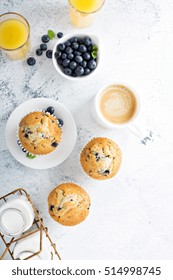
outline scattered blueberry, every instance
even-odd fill
[[[43,35],[42,38],[41,38],[43,43],[48,43],[50,39],[48,35]]]
[[[89,53],[87,52],[83,54],[83,58],[86,60],[90,60],[91,57]]]
[[[69,63],[70,65],[70,60],[69,59],[65,59],[64,61],[63,59],[63,65],[64,67],[68,67]]]
[[[58,38],[62,38],[63,37],[63,33],[62,32],[58,32],[57,35]]]
[[[75,60],[77,63],[81,63],[83,60],[82,56],[75,56]]]
[[[57,48],[58,50],[63,51],[65,50],[65,44],[62,44],[62,43],[58,45]]]
[[[96,61],[93,59],[89,61],[88,63],[88,67],[91,71],[92,70],[96,68]]]
[[[67,47],[65,50],[66,53],[69,54],[73,52],[73,49],[71,47]]]
[[[61,127],[65,124],[64,123],[62,119],[58,119],[59,126]]]
[[[47,50],[47,46],[44,42],[43,44],[40,44],[40,48],[42,51],[46,51]]]
[[[35,65],[36,61],[35,58],[31,57],[30,56],[27,60],[28,65],[32,66]]]
[[[20,145],[20,141],[18,140],[17,139],[17,144]]]
[[[84,73],[84,68],[81,66],[77,66],[77,68],[75,70],[75,74],[78,76],[82,76]]]
[[[61,52],[59,51],[58,50],[55,54],[55,58],[58,59],[61,57]]]
[[[47,50],[46,52],[46,56],[49,58],[52,58],[52,50]]]
[[[82,44],[79,46],[79,50],[81,53],[85,53],[87,50],[86,46]]]
[[[54,142],[50,145],[55,148],[58,146],[58,143],[56,142]]]
[[[46,112],[47,112],[51,114],[52,115],[53,115],[55,110],[54,111],[54,107],[50,106],[46,109],[45,113]]]
[[[67,67],[68,68],[64,68],[64,74],[68,75],[69,77],[72,73],[72,70],[71,69]]]
[[[75,50],[77,50],[79,46],[80,45],[76,42],[75,41],[72,45],[72,48]]]
[[[41,49],[37,49],[36,51],[36,55],[39,56],[41,56],[43,52]]]
[[[70,69],[74,70],[77,66],[77,63],[74,61],[70,62],[70,66],[69,64],[70,68]]]

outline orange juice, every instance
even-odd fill
[[[81,12],[87,13],[91,13],[96,11],[100,9],[100,8],[103,4],[104,1],[102,0],[70,0],[71,3],[73,7],[77,10]]]
[[[3,21],[2,16],[5,16],[10,14],[10,13],[1,16],[0,29],[0,47],[5,50],[8,55],[13,59],[21,59],[25,57],[29,50],[30,45],[29,42],[29,28],[28,23],[23,20],[25,20],[22,16],[22,21],[19,17],[20,17],[20,15],[14,14],[14,18],[13,19],[13,14],[11,13],[11,17],[5,17]]]
[[[79,28],[84,27],[90,26],[92,23],[95,17],[96,12],[103,6],[105,0],[69,0],[70,16],[71,21],[75,26]]]

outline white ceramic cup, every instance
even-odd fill
[[[139,129],[136,125],[133,124],[134,121],[138,115],[140,110],[140,101],[139,96],[135,90],[130,86],[126,84],[119,82],[115,82],[117,83],[109,84],[100,89],[99,91],[92,100],[91,105],[91,114],[95,122],[99,125],[105,128],[110,129],[120,128],[125,127],[129,129],[136,137],[141,137],[141,133]],[[115,87],[116,85],[120,85],[124,86],[130,90],[134,95],[136,99],[136,109],[133,116],[127,121],[123,123],[113,123],[109,121],[109,120],[105,118],[100,109],[100,105],[101,97],[104,91],[108,88]]]

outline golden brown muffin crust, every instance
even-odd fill
[[[77,185],[72,183],[63,183],[52,190],[48,197],[48,201],[49,213],[52,218],[56,221],[63,225],[70,226],[72,226],[80,223],[85,220],[89,213],[90,203],[90,198],[88,194],[84,189]]]
[[[53,151],[57,147],[61,140],[61,137],[62,131],[58,124],[58,122],[56,118],[48,113],[40,112],[32,112],[24,117],[21,121],[19,125],[19,127],[18,136],[22,146],[29,152],[33,154],[38,155],[47,154]]]
[[[107,138],[94,138],[88,143],[82,151],[81,154],[80,158],[81,164],[85,172],[91,177],[95,179],[103,180],[111,178],[116,175],[118,171],[121,164],[122,158],[121,150],[120,149],[118,145],[113,141]]]

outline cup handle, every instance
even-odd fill
[[[133,124],[134,125],[130,125],[129,124],[128,129],[132,134],[138,138],[141,138],[142,136],[142,134],[140,130],[137,126]]]

